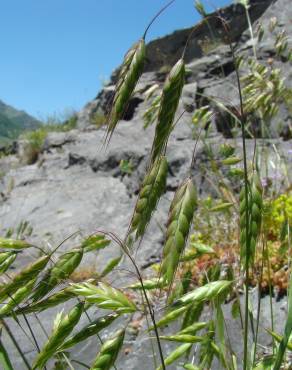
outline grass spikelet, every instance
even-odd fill
[[[271,330],[266,328],[265,330],[279,343],[283,340],[283,336],[282,336],[275,332]],[[292,341],[288,341],[287,344],[287,349],[291,351],[292,351]]]
[[[156,324],[157,327],[161,327],[167,325],[171,322],[177,319],[178,317],[183,316],[183,314],[187,311],[188,307],[186,306],[171,310],[173,311],[169,312],[159,320]],[[148,329],[151,330],[153,330],[153,328]]]
[[[166,286],[165,282],[161,279],[157,278],[155,278],[151,279],[143,280],[143,287],[140,281],[136,283],[127,286],[128,289],[138,290],[142,290],[144,288],[146,290],[150,290],[155,289],[162,288]]]
[[[165,360],[165,365],[170,365],[179,358],[189,351],[192,346],[192,344],[190,343],[185,343],[178,347],[173,351],[169,354],[169,355]],[[162,366],[160,366],[155,370],[162,370]]]
[[[115,333],[113,337],[107,340],[102,346],[99,353],[96,358],[90,370],[110,370],[114,364],[117,358],[119,352],[122,346],[124,340],[125,330],[120,330]]]
[[[249,231],[250,247],[249,264],[254,260],[257,240],[259,236],[261,227],[263,204],[262,195],[263,191],[260,179],[258,173],[254,171],[249,182],[248,203],[248,208],[246,204],[245,194],[245,190],[243,187],[240,193],[240,233],[241,255],[241,262],[243,266],[245,264],[246,252],[246,244],[247,240],[246,233],[246,212],[248,212],[249,227],[248,228]]]
[[[172,341],[184,343],[198,343],[203,341],[205,339],[202,337],[196,336],[188,334],[176,334],[178,335],[160,336],[160,339],[170,341]]]
[[[157,159],[150,169],[146,175],[141,187],[137,203],[135,209],[131,225],[130,233],[136,231],[136,239],[144,235],[144,233],[158,202],[160,198],[165,190],[167,176],[168,166],[166,157],[162,156],[163,157]]]
[[[218,280],[220,281],[215,281],[207,284],[196,289],[184,295],[174,302],[172,306],[185,306],[192,303],[197,303],[206,301],[211,300],[224,294],[231,288],[232,282],[224,280]]]
[[[24,240],[18,240],[3,238],[0,237],[0,248],[3,249],[25,249],[31,247],[33,246]]]
[[[175,115],[178,105],[184,83],[185,75],[185,65],[183,59],[179,59],[177,63],[173,67],[168,75],[163,88],[155,133],[155,135],[151,152],[151,163],[155,162],[156,158],[160,157],[161,154],[163,154],[166,148],[168,138],[173,128],[173,123]]]
[[[262,197],[263,193],[263,189],[261,183],[258,173],[254,170],[251,181],[251,214],[250,212],[251,220],[250,228],[251,240],[251,254],[252,260],[254,259],[256,244],[258,238],[260,234],[262,218],[263,205],[263,201]]]
[[[115,311],[119,313],[126,313],[135,312],[137,309],[134,303],[123,293],[119,290],[112,287],[105,283],[101,282],[96,286],[88,282],[82,282],[84,283],[71,284],[72,290],[76,295],[80,295],[84,297],[87,302],[95,304],[99,307],[105,309],[110,309]]]
[[[15,311],[15,314],[25,314],[35,312],[40,312],[49,308],[54,307],[69,300],[70,299],[76,297],[76,295],[71,291],[71,287],[67,287],[45,299],[30,305],[21,308]]]
[[[49,338],[47,342],[38,355],[33,365],[32,369],[34,370],[38,369],[42,369],[50,358],[55,354],[58,349],[63,343],[65,339],[69,336],[73,329],[78,323],[84,308],[84,303],[79,303],[72,308],[70,312],[59,320],[58,319],[58,323],[54,329],[52,334]]]
[[[195,187],[192,180],[189,178],[177,189],[170,207],[167,231],[166,234],[166,240],[163,252],[163,258],[161,268],[162,275],[167,282],[172,282],[176,270],[182,253],[185,247],[193,217],[194,212],[197,205],[197,196]]]
[[[13,252],[4,252],[0,253],[0,266],[4,261],[5,263],[6,259],[10,257],[10,256],[16,254]]]
[[[23,286],[18,289],[17,290],[7,301],[5,304],[0,307],[0,318],[1,318],[10,314],[12,310],[27,298],[31,293],[31,291],[35,283],[36,279],[37,278],[35,278]]]
[[[192,304],[188,306],[187,305],[187,310],[184,315],[181,328],[181,333],[183,333],[185,328],[186,330],[191,327],[193,324],[198,322],[201,315],[203,311],[204,307],[204,302],[199,302],[197,303]]]
[[[206,327],[209,324],[206,322],[198,322],[196,323],[195,323],[186,327],[180,331],[179,332],[178,334],[189,334],[193,335],[198,331],[199,331]]]
[[[132,94],[139,79],[142,73],[144,64],[145,56],[145,40],[142,38],[132,46],[126,54],[123,62],[115,89],[115,93],[111,110],[108,121],[108,126],[105,140],[109,142],[118,122],[121,118],[126,109]]]
[[[106,239],[105,235],[101,234],[95,234],[97,235],[92,235],[85,239],[82,243],[81,247],[83,248],[85,254],[86,253],[92,251],[99,250],[104,248],[108,245],[109,245],[111,241],[107,239]]]
[[[102,278],[104,277],[113,271],[115,267],[119,264],[122,259],[122,255],[119,256],[114,258],[108,262],[108,263],[101,272],[99,277]]]
[[[4,253],[0,253],[0,274],[2,274],[7,271],[7,270],[12,264],[15,260],[17,255],[17,253],[13,252],[2,252]]]
[[[119,317],[119,315],[115,313],[111,313],[111,314],[101,317],[93,321],[88,325],[86,326],[77,333],[71,337],[64,343],[60,349],[60,351],[63,351],[68,349],[85,340],[94,335],[95,335],[105,328],[109,326],[115,319]]]
[[[61,281],[68,278],[79,265],[83,256],[83,249],[81,248],[79,249],[74,249],[61,255],[55,265],[47,271],[43,279],[41,280],[32,296],[33,301],[36,301],[42,298],[56,286]]]
[[[38,259],[34,262],[22,270],[16,275],[13,278],[10,282],[1,287],[0,294],[0,300],[1,300],[7,296],[7,294],[13,294],[17,289],[21,287],[29,281],[30,281],[37,277],[40,272],[44,269],[48,262],[50,257],[48,256],[43,256]]]

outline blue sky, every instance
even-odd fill
[[[108,79],[113,69],[120,64],[126,51],[142,34],[145,27],[154,14],[168,1],[165,0],[1,0],[0,38],[1,42],[0,73],[0,99],[41,119],[45,119],[50,115],[60,115],[67,111],[78,110],[96,95],[103,82]],[[147,41],[171,32],[177,29],[191,26],[200,19],[193,6],[194,0],[177,0],[153,25],[148,34]],[[230,3],[230,0],[212,0],[203,2],[211,9]]]

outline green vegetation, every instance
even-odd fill
[[[253,55],[243,63],[230,44],[234,65],[238,80],[238,93],[243,92],[243,98],[236,114],[225,109],[237,123],[241,133],[242,150],[228,143],[217,148],[208,141],[208,129],[204,125],[211,120],[212,112],[206,104],[194,113],[194,151],[191,163],[175,192],[169,208],[160,263],[153,266],[153,278],[144,279],[135,258],[164,191],[168,173],[167,152],[168,139],[174,128],[174,119],[184,82],[184,69],[183,58],[170,70],[155,110],[156,129],[149,160],[126,236],[122,238],[111,232],[99,232],[83,239],[80,244],[56,257],[55,253],[62,245],[49,252],[26,241],[27,225],[23,224],[15,235],[11,233],[0,239],[0,273],[7,272],[22,250],[38,250],[40,256],[0,286],[0,318],[3,328],[10,337],[23,361],[23,365],[29,369],[43,369],[51,360],[55,359],[55,369],[74,369],[76,362],[67,350],[95,335],[101,342],[96,356],[92,356],[91,364],[80,364],[86,368],[104,370],[112,369],[123,346],[125,334],[135,313],[147,318],[148,331],[153,351],[153,369],[163,370],[175,362],[183,369],[198,370],[210,369],[216,359],[218,367],[229,370],[269,370],[292,369],[285,351],[291,351],[292,310],[291,248],[292,214],[292,194],[288,176],[283,170],[284,182],[268,173],[268,168],[271,158],[264,139],[260,146],[249,127],[245,112],[253,111],[261,120],[262,132],[268,133],[267,127],[285,98],[290,99],[291,90],[285,86],[281,73],[272,66],[260,66]],[[21,325],[17,317],[38,313],[74,299],[75,305],[55,318],[53,329],[31,365],[10,330],[7,317],[14,318],[17,324]],[[137,57],[139,42],[126,56],[117,85],[117,90],[107,134],[109,141],[138,81],[144,53]],[[95,253],[113,244],[120,249],[121,255],[109,261],[100,274],[96,272],[88,279],[72,284],[72,277],[88,252]],[[260,294],[270,294],[271,318],[265,322],[267,332],[271,335],[271,346],[266,346],[264,355],[259,344],[260,298],[257,303],[257,317],[253,317],[249,289],[256,285]],[[276,291],[289,292],[289,305],[284,333],[275,333],[271,295]],[[233,350],[224,316],[223,304],[232,301],[232,316],[241,326],[237,336],[242,335],[243,358]],[[198,196],[195,182],[191,175],[194,169],[204,171],[216,196]],[[117,279],[110,279],[108,275],[117,267],[122,271],[124,258],[132,265],[131,282],[126,286],[119,286]],[[91,306],[106,311],[106,315],[81,328],[77,327],[81,317],[89,316],[87,311]],[[39,152],[50,126],[27,135],[32,148]],[[200,138],[202,141],[209,168],[195,168],[196,144]],[[275,34],[278,57],[292,54],[283,38]],[[13,369],[4,343],[0,342],[0,362],[5,369]],[[111,333],[103,343],[98,332],[110,327],[117,318],[122,329]],[[252,140],[254,152],[252,158],[247,157],[247,135]],[[176,345],[167,353],[161,344],[166,340]],[[258,72],[255,79],[246,68],[239,69],[244,65]],[[129,162],[121,162],[121,170],[129,172]],[[205,14],[200,2],[196,0],[196,9]],[[248,1],[241,1],[245,5],[248,17]],[[59,129],[75,126],[73,122]],[[240,81],[239,71],[245,73]],[[202,318],[204,309],[209,313]],[[200,136],[203,127],[207,132]],[[244,295],[244,302],[239,298]]]
[[[92,124],[98,128],[99,128],[104,125],[106,124],[106,120],[107,120],[105,115],[101,113],[97,112],[92,116],[91,120],[91,124]]]
[[[24,149],[22,161],[27,164],[31,164],[35,163],[38,159],[43,147],[46,138],[49,132],[64,132],[72,130],[76,127],[77,119],[77,115],[73,115],[63,123],[57,122],[54,120],[53,122],[49,119],[47,123],[43,125],[39,128],[35,130],[26,132],[23,136],[23,138],[26,142]]]
[[[18,137],[21,133],[27,130],[37,129],[41,124],[40,122],[23,111],[19,111],[5,104],[0,100],[0,146],[7,144]]]

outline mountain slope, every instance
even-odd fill
[[[39,127],[41,123],[36,119],[25,112],[21,110],[18,110],[6,104],[0,100],[0,145],[7,143],[12,140],[18,137],[23,131],[28,130],[34,129]]]

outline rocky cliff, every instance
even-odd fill
[[[154,125],[143,130],[143,114],[150,105],[144,93],[156,83],[160,92],[168,68],[180,55],[190,30],[183,30],[149,43],[147,51],[147,64],[124,118],[120,123],[107,150],[101,146],[105,131],[103,127],[97,130],[91,123],[95,114],[105,114],[113,93],[116,72],[110,82],[78,115],[78,128],[69,132],[48,134],[39,162],[29,166],[20,166],[17,160],[17,154],[2,159],[0,166],[6,171],[1,180],[0,226],[2,231],[17,225],[24,219],[34,228],[30,240],[46,248],[56,245],[71,235],[64,247],[74,246],[80,239],[80,235],[87,235],[99,229],[111,230],[122,237],[126,232],[147,161],[154,132]],[[227,103],[228,108],[238,106],[239,102],[234,65],[230,49],[222,35],[221,23],[214,17],[207,28],[205,24],[193,34],[187,57],[188,75],[177,114],[178,118],[184,112],[170,138],[167,155],[169,159],[169,173],[166,192],[153,219],[136,258],[145,275],[149,266],[160,259],[166,215],[173,193],[187,172],[194,148],[192,116],[197,108],[209,104],[214,112],[208,143],[216,149],[221,142],[237,143],[239,153],[241,147],[236,131],[231,131],[231,121],[214,101],[219,99]],[[292,11],[290,0],[253,0],[251,4],[250,12],[255,32],[260,22],[267,30],[271,17],[277,17],[276,31],[286,30],[288,35],[292,35]],[[271,138],[258,139],[267,141],[271,148],[279,148],[278,152],[271,149],[270,160],[276,162],[279,152],[287,165],[287,172],[291,179],[291,113],[284,105],[275,119],[271,123]],[[228,24],[235,43],[235,52],[247,58],[253,52],[244,9],[241,5],[233,5],[219,12]],[[135,342],[128,341],[133,356],[128,358],[124,355],[120,361],[120,369],[151,369],[151,359],[149,343],[142,334]],[[203,144],[199,141],[196,154],[197,160],[193,175],[200,192],[207,194],[211,191],[204,172],[199,169],[209,167]],[[119,252],[114,246],[97,255],[89,255],[82,266],[84,270],[100,269],[108,259]],[[257,57],[260,62],[266,63],[275,56],[274,41],[267,31],[257,49]],[[93,340],[86,348],[79,347],[75,354],[78,358],[90,363],[96,350],[96,344]],[[274,60],[282,72],[287,86],[292,87],[292,71],[288,59]],[[30,358],[33,354],[32,345],[24,339],[19,339]],[[132,169],[128,174],[120,165],[122,160],[131,162]],[[279,318],[284,316],[283,303],[275,303]],[[32,257],[27,253],[18,260],[20,266]],[[235,346],[240,350],[241,344],[236,337],[237,328],[233,328]],[[253,140],[247,142],[249,157],[253,155]],[[44,326],[49,327],[52,319],[44,316]],[[267,316],[267,306],[263,305],[263,318]],[[263,344],[270,340],[261,333]],[[214,40],[210,37],[209,27],[213,28]],[[281,326],[282,318],[275,323],[278,330]],[[281,130],[277,126],[278,121],[282,121]],[[229,315],[230,306],[225,309]],[[144,368],[140,366],[143,357]]]

